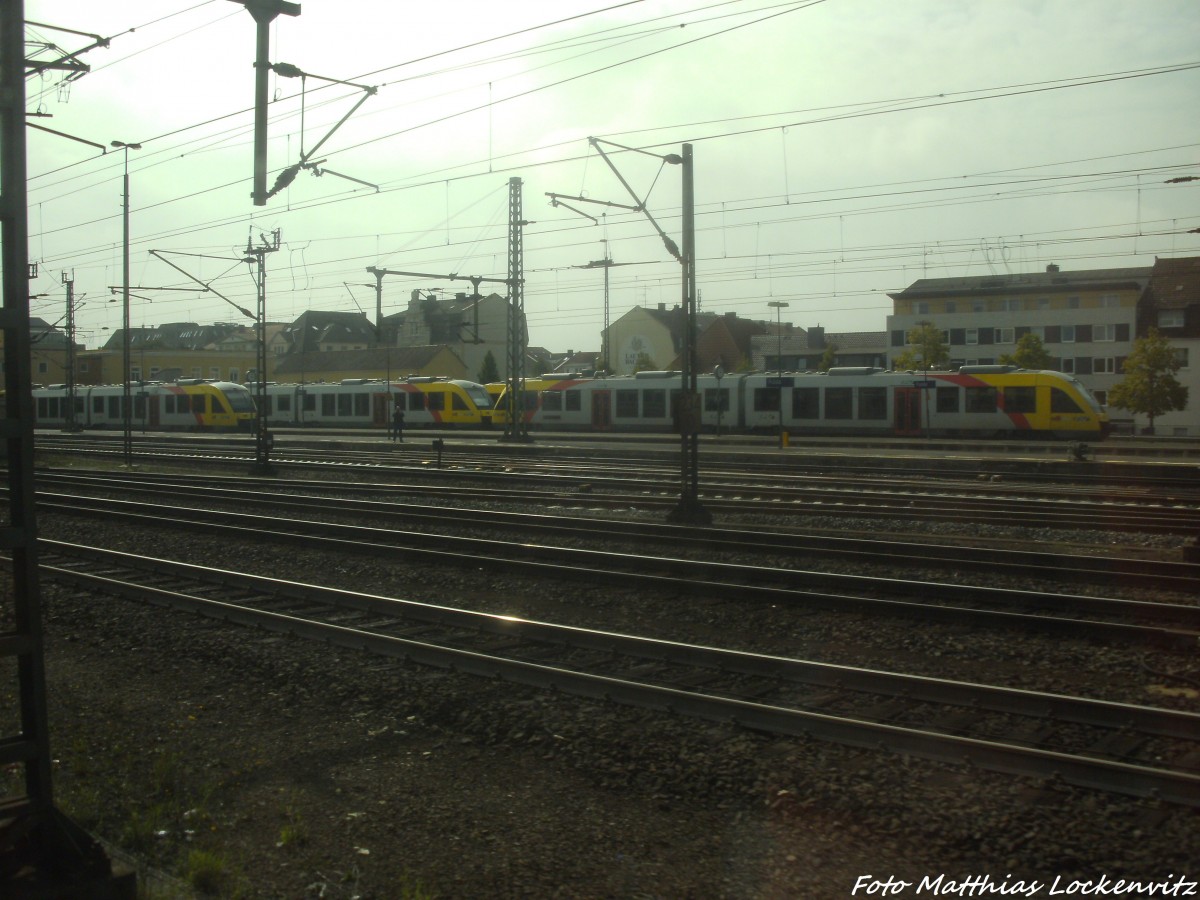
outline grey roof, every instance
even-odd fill
[[[394,377],[400,377],[404,374],[420,372],[432,363],[440,353],[453,351],[441,345],[431,346],[396,348],[382,348],[290,354],[279,360],[273,368],[273,373],[277,380],[283,375],[299,375],[329,371],[382,371],[390,368]]]
[[[1065,291],[1087,287],[1094,289],[1110,286],[1127,286],[1144,288],[1152,273],[1150,266],[1073,271],[1051,270],[1033,273],[1013,274],[996,274],[981,276],[929,279],[920,279],[900,292],[887,294],[891,299],[902,299],[969,294],[1006,294],[1032,292]]]

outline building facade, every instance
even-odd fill
[[[888,365],[907,348],[907,333],[926,322],[941,330],[950,352],[950,366],[997,364],[1002,355],[1015,353],[1017,342],[1027,333],[1035,334],[1053,359],[1053,368],[1077,377],[1101,402],[1107,404],[1108,392],[1123,378],[1123,362],[1156,315],[1149,312],[1153,301],[1149,290],[1155,270],[1151,267],[1119,268],[1067,272],[1052,264],[1044,272],[918,280],[903,291],[890,295],[894,305],[888,320]],[[1187,410],[1160,418],[1159,434],[1196,435],[1195,397]],[[1131,414],[1113,408],[1108,412],[1118,426],[1131,431],[1138,426]],[[1191,364],[1178,375],[1185,385],[1196,381]],[[1184,320],[1185,313],[1166,312],[1167,321]]]

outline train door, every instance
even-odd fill
[[[387,427],[389,423],[391,415],[391,410],[389,402],[389,395],[385,393],[372,393],[372,425],[376,427]]]
[[[921,408],[923,392],[918,388],[902,387],[895,389],[893,401],[894,411],[894,433],[899,436],[920,436],[922,432],[922,423]]]
[[[155,394],[147,392],[146,401],[148,404],[148,426],[152,429],[158,429],[161,425],[159,396]]]
[[[605,390],[592,391],[591,398],[591,417],[592,427],[596,430],[608,430],[611,425],[611,391]]]

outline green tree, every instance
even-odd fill
[[[1026,332],[1017,342],[1015,352],[1011,354],[1002,354],[999,358],[1000,364],[1013,365],[1026,369],[1041,370],[1053,368],[1053,357],[1045,348],[1041,338],[1031,332]]]
[[[949,350],[946,344],[941,330],[931,322],[921,322],[906,335],[907,346],[905,350],[894,358],[893,367],[899,370],[924,370],[944,368],[949,364]]]
[[[1149,419],[1149,433],[1153,434],[1155,418],[1167,412],[1186,409],[1188,397],[1188,388],[1180,384],[1174,376],[1182,365],[1170,343],[1153,327],[1146,336],[1135,341],[1132,351],[1125,361],[1123,369],[1125,378],[1110,390],[1108,396],[1109,405],[1135,413],[1146,414]]]
[[[838,349],[837,345],[833,344],[828,344],[825,349],[819,362],[817,367],[818,371],[826,372],[834,366]]]
[[[481,368],[478,374],[478,382],[485,385],[501,381],[498,367],[493,352],[489,350],[486,355]]]

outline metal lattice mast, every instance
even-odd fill
[[[266,294],[266,254],[277,251],[280,247],[281,231],[276,229],[268,242],[264,234],[262,244],[256,248],[248,242],[244,261],[250,264],[257,264],[257,304],[255,316],[257,336],[256,344],[257,356],[256,386],[255,461],[253,471],[260,474],[272,474],[272,467],[270,461],[271,440],[267,425],[267,397],[266,393],[267,371]]]
[[[522,179],[515,177],[509,180],[510,209],[509,230],[509,264],[508,275],[509,297],[507,324],[508,368],[508,387],[506,393],[506,422],[503,440],[529,440],[528,426],[524,416],[523,402],[527,340],[523,302],[523,227],[526,223],[522,215]]]

